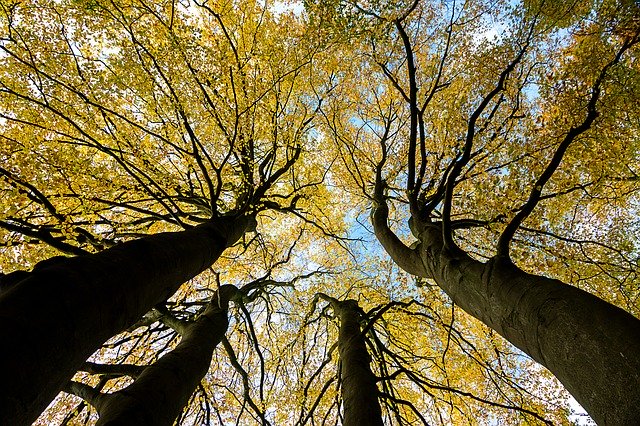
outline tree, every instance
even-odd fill
[[[3,155],[11,167],[1,170],[6,190],[20,197],[7,206],[1,225],[19,240],[26,237],[77,257],[52,259],[37,263],[32,272],[17,271],[2,277],[2,336],[9,349],[2,354],[4,376],[1,409],[3,420],[15,424],[32,422],[85,360],[109,338],[132,325],[152,307],[166,300],[184,283],[212,265],[225,248],[232,247],[248,230],[255,229],[255,215],[267,209],[292,209],[306,189],[314,186],[315,174],[308,171],[303,179],[292,173],[313,116],[312,102],[290,98],[298,91],[293,83],[313,56],[313,45],[286,61],[266,56],[257,61],[255,48],[232,36],[218,12],[204,5],[198,6],[200,19],[217,24],[222,33],[206,33],[199,44],[189,38],[198,29],[192,12],[175,5],[152,7],[143,2],[134,5],[39,2],[3,5],[3,73],[0,77],[3,108]],[[264,39],[265,12],[249,8],[243,11],[252,35]],[[248,74],[270,70],[272,78],[247,81]],[[57,30],[49,35],[47,26],[33,25],[41,19],[51,19]],[[229,59],[233,62],[213,70],[198,67]],[[32,161],[40,161],[44,168],[22,167]],[[187,80],[198,89],[194,92],[186,89]],[[83,30],[91,31],[87,39],[80,38]],[[212,72],[220,77],[215,83],[210,80]]]
[[[238,294],[239,290],[234,286],[221,286],[205,309],[194,321],[183,321],[172,316],[168,311],[162,314],[161,319],[177,331],[183,337],[177,346],[154,363],[142,368],[134,369],[134,382],[120,391],[104,395],[92,387],[78,382],[70,382],[65,390],[83,398],[96,408],[100,416],[98,424],[108,425],[130,423],[156,425],[171,425],[182,410],[209,368],[213,351],[223,338],[228,325],[227,312],[229,301]],[[99,367],[92,366],[92,371],[100,371]]]
[[[376,379],[369,366],[370,359],[365,342],[365,338],[360,327],[361,309],[356,301],[352,299],[341,301],[320,292],[319,296],[330,303],[340,320],[340,331],[338,339],[338,350],[340,354],[340,372],[342,383],[342,396],[344,403],[344,424],[348,426],[357,425],[383,425],[380,406],[378,400],[378,390],[376,384]]]
[[[595,22],[578,21],[582,8],[554,10],[543,3],[530,2],[525,10],[501,10],[496,14],[512,28],[486,51],[474,52],[454,30],[472,12],[452,6],[443,30],[445,40],[434,50],[427,30],[436,5],[416,2],[395,10],[355,7],[374,19],[385,34],[371,36],[371,61],[389,81],[385,87],[372,87],[368,95],[373,118],[363,117],[371,138],[379,140],[378,159],[367,157],[374,183],[371,190],[357,156],[366,155],[366,149],[356,144],[370,142],[366,136],[355,140],[345,130],[350,125],[336,119],[345,112],[334,112],[327,121],[338,143],[351,145],[343,149],[346,166],[364,194],[372,201],[372,221],[376,236],[393,260],[408,273],[433,281],[449,295],[455,304],[493,329],[552,372],[599,424],[627,424],[640,422],[639,393],[633,392],[640,370],[640,321],[629,313],[585,291],[540,274],[529,274],[515,264],[512,255],[513,238],[543,200],[559,197],[591,185],[596,189],[601,182],[616,180],[607,174],[587,183],[578,175],[568,175],[550,191],[546,190],[572,145],[587,137],[609,145],[608,135],[600,135],[593,130],[610,124],[617,113],[605,110],[628,95],[617,91],[621,75],[638,75],[629,63],[621,64],[639,40],[640,33],[632,14],[637,14],[637,6],[630,4],[613,14],[607,1],[597,5]],[[547,53],[550,31],[568,17],[575,20],[575,38],[564,53],[578,58],[556,64],[563,88],[541,95],[527,93],[529,83],[543,85],[536,77],[538,54]],[[490,188],[484,180],[493,176],[514,178],[521,173],[522,158],[532,155],[531,147],[538,150],[536,170],[527,169],[529,193],[522,201],[500,187],[495,177],[498,193],[516,201],[492,213],[476,203],[487,195],[473,193]],[[454,95],[440,102],[452,90],[460,90],[458,71],[470,73],[479,86],[465,92],[463,123],[441,122],[437,109],[452,110]],[[405,204],[410,226],[415,242],[409,247],[389,227],[389,200]],[[470,70],[457,71],[460,53],[467,52],[476,60],[490,61],[485,71],[495,79],[477,79]],[[459,236],[461,229],[470,230],[477,228],[490,229],[489,237]],[[549,134],[534,122],[556,119]],[[399,195],[398,181],[405,180],[405,197],[387,195],[390,190]],[[437,146],[452,140],[453,153]],[[587,73],[567,74],[580,64]],[[386,43],[397,43],[398,50],[385,50]],[[398,163],[398,153],[406,154],[408,161]],[[598,60],[583,57],[598,50]],[[432,170],[445,164],[440,174]],[[544,216],[539,226],[552,219]]]
[[[18,279],[13,278],[17,271],[4,278],[2,298],[0,302],[3,321],[2,336],[8,346],[2,355],[5,380],[2,391],[2,418],[17,424],[25,424],[33,421],[87,358],[107,339],[133,324],[153,306],[167,299],[184,282],[211,265],[227,247],[233,245],[246,229],[246,217],[209,221],[188,231],[160,234],[121,244],[98,254],[55,260],[53,264],[46,265],[37,264],[32,272],[20,274]],[[38,350],[32,350],[36,340]]]
[[[144,322],[153,322],[159,320],[170,327],[182,337],[180,343],[149,366],[117,365],[102,365],[91,363],[84,370],[94,374],[108,373],[111,378],[126,375],[134,378],[133,383],[114,393],[106,394],[84,383],[72,381],[65,386],[65,391],[83,398],[95,408],[100,417],[97,424],[105,425],[135,423],[141,425],[171,425],[182,411],[209,368],[214,349],[225,337],[228,325],[228,306],[232,300],[243,304],[249,302],[256,297],[264,286],[284,283],[276,283],[272,280],[259,279],[240,288],[230,285],[219,286],[214,295],[194,320],[185,320],[177,318],[165,307],[158,306],[150,318],[145,318]]]

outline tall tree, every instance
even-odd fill
[[[124,424],[155,425],[172,425],[209,368],[213,351],[223,338],[228,326],[227,310],[230,300],[240,293],[235,286],[225,285],[220,287],[203,312],[194,321],[184,321],[173,316],[168,311],[162,312],[161,320],[176,330],[181,336],[181,341],[177,346],[151,365],[133,370],[135,379],[133,383],[121,390],[110,394],[105,394],[88,385],[72,381],[66,386],[66,390],[83,398],[96,408],[100,417],[97,424],[107,425]],[[100,367],[91,366],[93,371],[100,371]]]
[[[615,142],[615,109],[627,105],[626,97],[638,95],[620,92],[625,78],[638,79],[632,64],[640,34],[637,24],[637,4],[621,2],[612,14],[612,5],[602,1],[593,9],[586,5],[550,6],[543,2],[526,2],[524,9],[496,9],[492,18],[506,23],[500,40],[482,40],[482,5],[449,6],[447,20],[440,29],[430,21],[437,9],[437,4],[416,2],[406,5],[355,6],[353,13],[373,19],[376,29],[366,36],[373,47],[369,60],[389,82],[385,86],[360,90],[372,116],[361,115],[369,130],[364,138],[344,130],[354,125],[340,120],[342,111],[328,113],[328,124],[342,150],[344,161],[356,182],[372,202],[372,221],[376,237],[393,260],[406,272],[433,281],[450,296],[454,303],[501,335],[552,372],[599,424],[630,424],[640,422],[640,393],[635,391],[640,372],[640,320],[624,310],[581,289],[547,277],[541,267],[530,274],[517,265],[518,257],[512,257],[515,234],[550,218],[531,220],[535,209],[543,202],[592,185],[594,193],[603,181],[616,181],[612,176],[602,176],[591,182],[582,181],[591,171],[563,176],[559,181],[551,182],[562,170],[563,160],[578,142],[590,138],[606,145]],[[537,77],[540,56],[553,50],[556,27],[569,27],[569,45],[558,50],[572,59],[560,60],[545,77],[552,80],[556,71],[561,77],[556,90],[537,94],[531,84],[544,85]],[[410,214],[409,226],[415,242],[406,244],[389,226],[390,202],[396,204],[396,212]],[[480,203],[494,184],[498,196],[515,200],[492,212]],[[378,158],[368,157],[372,179],[368,181],[360,157],[367,156],[365,143],[378,140]],[[502,180],[518,178],[530,190],[525,198],[517,185],[506,192]],[[521,164],[535,152],[536,165],[527,167],[525,177]],[[541,121],[555,120],[547,133]],[[582,20],[588,13],[598,17],[591,22]],[[475,229],[490,229],[489,234],[471,233]],[[443,37],[440,43],[426,28]],[[597,132],[608,125],[608,135]],[[404,197],[398,187],[404,179]]]
[[[378,398],[378,390],[376,384],[376,378],[369,365],[371,358],[366,347],[366,341],[362,333],[360,324],[363,314],[362,310],[358,305],[357,301],[351,299],[340,301],[321,292],[319,296],[330,303],[340,321],[340,330],[338,340],[338,348],[340,359],[340,372],[342,387],[342,398],[344,402],[344,419],[343,424],[347,426],[357,426],[382,425],[382,415]]]
[[[301,155],[320,92],[308,100],[293,97],[305,86],[293,84],[312,60],[314,41],[290,55],[276,57],[270,54],[268,33],[279,18],[258,5],[249,4],[237,11],[219,10],[203,4],[193,9],[178,4],[43,2],[3,5],[2,71],[0,77],[2,128],[3,184],[6,191],[18,196],[4,206],[1,227],[10,232],[7,245],[39,243],[77,257],[57,258],[37,263],[32,272],[17,271],[2,277],[2,336],[8,348],[2,355],[4,377],[0,405],[3,421],[15,424],[31,423],[86,359],[107,339],[128,327],[158,303],[165,301],[184,283],[211,266],[221,253],[254,227],[257,213],[268,209],[293,210],[303,193],[322,182],[321,167],[300,177],[292,170]],[[301,37],[292,24],[291,39],[284,44]]]
[[[180,285],[210,266],[220,255],[224,249],[234,244],[247,229],[248,219],[232,217],[214,220],[185,231],[159,234],[124,243],[100,253],[45,261],[37,264],[32,272],[15,272],[4,277],[2,283],[10,288],[3,290],[0,302],[0,310],[2,317],[2,337],[8,346],[2,355],[5,380],[2,386],[2,418],[17,424],[27,424],[34,420],[87,358],[107,339],[133,324],[152,307],[171,296]]]
[[[135,328],[159,321],[172,329],[181,336],[180,343],[149,365],[107,364],[86,363],[82,370],[92,374],[100,374],[106,380],[126,375],[134,379],[132,383],[114,393],[102,393],[96,388],[78,381],[71,381],[65,387],[65,391],[80,397],[95,408],[99,416],[97,424],[109,425],[114,424],[133,423],[143,425],[171,425],[181,413],[210,367],[213,351],[222,340],[228,349],[230,345],[225,337],[229,324],[228,315],[229,305],[232,301],[245,307],[263,293],[267,287],[280,286],[290,286],[300,279],[311,277],[313,273],[303,277],[299,276],[288,282],[280,282],[262,277],[238,288],[233,285],[220,285],[209,302],[204,305],[191,319],[181,319],[163,305],[159,305],[134,326]]]

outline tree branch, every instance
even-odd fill
[[[598,116],[596,106],[601,94],[601,86],[610,68],[619,62],[625,51],[638,41],[637,39],[627,39],[623,44],[613,59],[604,66],[591,89],[591,95],[587,107],[587,114],[581,124],[571,128],[556,150],[550,162],[535,183],[527,201],[506,227],[499,238],[497,245],[497,257],[504,259],[509,259],[510,243],[517,230],[525,219],[530,215],[542,197],[542,191],[545,185],[550,179],[558,168],[567,150],[573,141],[580,135],[589,130]]]

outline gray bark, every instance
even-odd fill
[[[147,367],[131,385],[113,394],[103,395],[96,407],[100,417],[96,425],[103,426],[129,425],[148,426],[170,426],[181,412],[198,385],[209,369],[213,352],[224,336],[228,326],[227,314],[229,299],[238,292],[234,286],[222,286],[202,314],[193,322],[186,325],[180,343],[171,351],[164,355],[153,364]]]
[[[362,317],[360,308],[355,300],[340,301],[322,294],[319,295],[330,302],[340,321],[338,344],[342,393],[343,402],[344,426],[383,426],[382,414],[378,396],[379,394],[376,378],[370,367],[371,358],[366,347],[365,337],[362,333],[360,323]]]
[[[493,259],[486,263],[475,260],[459,250],[449,250],[444,247],[441,227],[435,223],[412,227],[420,242],[414,249],[407,248],[387,227],[387,213],[384,207],[374,212],[373,221],[377,237],[386,250],[399,265],[409,273],[434,280],[458,306],[496,331],[513,344],[552,372],[599,425],[640,425],[640,321],[629,313],[586,292],[557,280],[526,273],[507,260]]]

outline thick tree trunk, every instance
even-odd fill
[[[44,262],[0,295],[0,340],[3,348],[0,354],[0,417],[2,424],[19,425],[31,424],[91,354],[106,340],[130,326],[154,306],[170,297],[180,285],[198,274],[208,267],[245,232],[252,218],[219,218],[185,231],[158,234],[125,243],[96,254],[59,259],[55,262]]]
[[[526,273],[509,262],[494,259],[484,264],[461,252],[452,253],[444,248],[440,226],[427,225],[419,234],[420,244],[414,249],[403,248],[386,227],[386,217],[373,217],[376,234],[387,250],[408,272],[432,279],[463,309],[499,333],[509,341],[551,371],[599,425],[640,425],[640,321],[629,313],[577,288],[553,279]]]
[[[378,390],[375,377],[370,368],[371,359],[366,348],[365,339],[361,332],[360,323],[361,315],[357,302],[353,300],[339,301],[335,300],[331,302],[340,319],[340,327],[338,345],[341,367],[342,393],[344,408],[344,426],[383,426],[381,410],[378,398]]]
[[[234,286],[223,286],[206,308],[205,312],[192,323],[187,326],[180,342],[174,349],[163,356],[155,363],[147,367],[133,383],[124,389],[101,398],[102,403],[97,407],[100,417],[96,425],[107,426],[127,425],[152,426],[172,425],[209,369],[213,352],[224,336],[228,326],[227,314],[229,298],[238,291]]]

